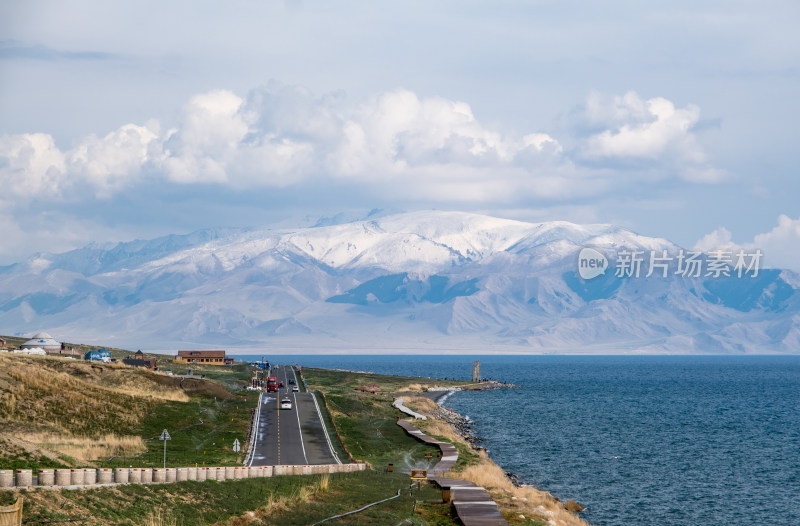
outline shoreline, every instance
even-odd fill
[[[521,481],[518,475],[506,470],[492,459],[487,449],[480,444],[486,441],[475,434],[473,427],[474,421],[442,405],[455,392],[474,389],[448,389],[442,388],[411,395],[430,400],[435,406],[424,409],[429,422],[440,421],[449,428],[455,437],[469,448],[481,459],[477,465],[468,466],[445,476],[468,481],[488,489],[493,499],[502,509],[521,520],[532,515],[552,526],[590,526],[579,514],[583,511],[583,506],[574,500],[562,501],[547,491]],[[491,388],[517,387],[507,384],[500,384]],[[428,428],[423,421],[420,430]]]

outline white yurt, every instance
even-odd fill
[[[19,346],[22,349],[27,349],[40,348],[46,351],[61,351],[61,343],[57,341],[47,333],[44,332],[40,332],[31,339]]]

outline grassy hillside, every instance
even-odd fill
[[[193,372],[215,378],[214,382],[186,379],[181,389],[179,377],[113,364],[93,364],[62,358],[0,354],[0,392],[5,400],[0,421],[0,466],[29,468],[89,465],[99,466],[161,466],[163,444],[157,438],[163,428],[168,428],[173,439],[168,443],[167,465],[233,464],[242,459],[229,449],[234,438],[242,438],[257,394],[239,389],[250,378],[247,366],[194,368]],[[352,420],[336,418],[350,440],[364,420],[376,424],[357,445],[357,449],[375,452],[355,455],[378,465],[389,459],[397,463],[398,470],[389,474],[384,469],[346,474],[228,481],[187,482],[165,485],[137,485],[79,490],[19,490],[0,493],[0,505],[11,503],[18,495],[25,498],[25,518],[29,521],[87,520],[97,524],[200,525],[223,524],[307,524],[400,494],[399,498],[385,502],[357,515],[338,520],[337,524],[407,524],[450,526],[457,524],[449,505],[441,503],[440,491],[425,485],[418,493],[396,459],[423,459],[426,451],[436,451],[409,438],[394,423],[394,410],[384,403],[392,397],[360,393],[331,377],[336,386],[329,394]],[[382,376],[383,388],[408,388],[412,381]],[[173,367],[174,373],[184,372],[163,358],[162,368]],[[102,444],[114,445],[114,450],[91,449]],[[349,378],[359,385],[364,377]]]
[[[113,363],[86,362],[67,358],[0,353],[0,464],[4,469],[84,466],[110,467],[129,464],[133,461],[142,466],[160,465],[162,461],[161,443],[157,439],[163,428],[169,429],[173,439],[168,445],[168,460],[170,465],[234,462],[239,458],[226,446],[235,438],[243,439],[249,423],[249,411],[253,395],[235,394],[213,381],[194,379],[185,380],[182,385],[179,377]],[[229,383],[236,385],[248,381],[247,366],[241,365],[216,374],[228,376]]]

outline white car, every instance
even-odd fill
[[[296,385],[295,384],[292,388],[292,391],[295,392],[299,392],[299,387]]]
[[[291,410],[292,408],[292,402],[290,399],[286,398],[280,401],[280,408],[281,410],[286,409]]]

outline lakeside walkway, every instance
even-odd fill
[[[466,526],[508,526],[508,523],[501,514],[498,507],[487,490],[468,481],[443,477],[441,475],[451,469],[458,460],[458,452],[455,446],[447,442],[440,441],[424,433],[411,423],[410,419],[400,419],[397,423],[413,437],[423,442],[438,446],[443,454],[441,460],[429,470],[430,479],[445,490],[449,490],[451,501],[461,522]]]

